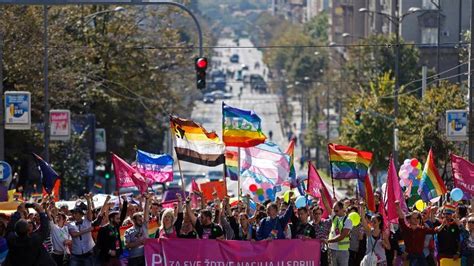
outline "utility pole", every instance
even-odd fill
[[[1,104],[0,113],[0,161],[4,161],[5,157],[5,143],[4,138],[5,128],[4,111],[5,109],[3,99],[3,89],[4,91],[3,84],[3,57],[4,39],[3,30],[0,30],[0,95],[2,100]]]
[[[48,6],[44,4],[43,9],[43,36],[44,54],[43,63],[44,93],[44,112],[43,116],[44,122],[44,158],[46,162],[50,162],[49,153],[49,142],[50,138],[49,133],[50,133],[49,128],[49,83],[48,76],[49,72],[48,59],[49,55],[48,52],[49,47],[48,46]]]
[[[399,18],[394,24],[396,28],[395,37],[396,35],[396,49],[395,72],[395,78],[394,101],[394,126],[393,133],[394,131],[393,144],[393,161],[396,167],[398,167],[398,150],[396,146],[395,132],[397,131],[397,120],[399,112],[399,108],[398,97],[399,92],[400,72],[399,68],[400,60],[400,24],[401,22]],[[395,0],[395,8],[396,12],[399,12],[399,4],[398,0]]]
[[[474,109],[473,111],[474,105],[473,99],[474,89],[474,77],[472,69],[472,61],[474,58],[474,39],[472,35],[474,31],[474,0],[471,0],[471,22],[470,29],[471,35],[470,42],[469,65],[469,129],[468,133],[469,141],[468,139],[469,145],[469,160],[474,163]]]

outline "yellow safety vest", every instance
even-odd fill
[[[342,231],[344,228],[344,224],[347,219],[346,215],[342,220],[342,222],[339,222],[341,219],[337,216],[333,218],[330,234],[332,239],[333,238],[342,233]],[[342,240],[338,242],[337,241],[338,250],[349,250],[350,244],[350,234],[347,236]],[[337,235],[336,233],[336,228],[338,231]]]

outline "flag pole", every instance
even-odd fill
[[[227,176],[226,167],[226,154],[224,149],[224,156],[223,173],[223,178],[224,184],[226,191],[226,197],[228,194],[226,176]],[[224,136],[224,117],[223,110],[224,102],[222,102],[222,127],[221,125],[222,140],[223,142]]]
[[[331,179],[332,188],[333,192],[333,196],[335,199],[336,193],[335,195],[335,190],[333,174],[332,169],[330,158],[329,146],[329,142],[327,147],[328,155],[328,162],[329,172]]]
[[[182,189],[185,196],[185,190],[186,192],[184,179],[181,167],[180,160],[178,158],[176,150],[175,151],[177,157],[177,161],[178,167],[180,174],[182,185]]]
[[[241,166],[240,162],[241,154],[241,149],[242,148],[238,147],[238,199],[240,202],[241,191],[240,176],[241,168],[240,170]]]

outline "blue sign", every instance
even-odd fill
[[[466,141],[468,138],[468,110],[446,110],[446,129],[447,139],[453,141]]]
[[[12,169],[10,165],[6,162],[4,161],[0,161],[0,181],[4,181],[10,178],[12,174]]]
[[[30,92],[8,91],[5,94],[5,129],[28,130],[31,128],[31,96]]]

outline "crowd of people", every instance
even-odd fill
[[[277,197],[276,201],[257,204],[256,209],[250,208],[248,196],[232,205],[228,199],[208,201],[202,200],[197,206],[192,204],[189,196],[184,200],[179,193],[173,208],[164,208],[152,193],[132,197],[121,197],[119,202],[112,202],[108,196],[101,208],[95,208],[91,194],[86,194],[71,211],[65,206],[56,206],[54,200],[46,197],[37,203],[21,203],[16,212],[7,219],[0,220],[0,238],[7,242],[8,254],[2,265],[10,266],[29,265],[65,265],[78,266],[101,265],[121,265],[125,257],[128,266],[145,265],[144,246],[146,238],[161,238],[212,239],[246,241],[271,241],[279,239],[316,239],[321,241],[320,265],[441,265],[440,261],[446,258],[456,261],[461,265],[474,265],[474,204],[448,203],[441,206],[430,205],[422,211],[413,210],[408,213],[404,213],[397,202],[398,223],[387,223],[385,214],[368,211],[365,203],[356,199],[346,199],[337,201],[330,207],[326,201],[319,202],[313,199],[307,206],[296,208],[292,196],[286,201]],[[348,217],[355,212],[361,217],[360,222],[356,224]],[[149,232],[151,222],[158,224],[155,232]],[[380,193],[375,193],[376,205],[381,204]],[[333,214],[326,219],[322,218],[324,212]],[[125,233],[120,231],[126,226]],[[190,195],[198,197],[203,195]]]

